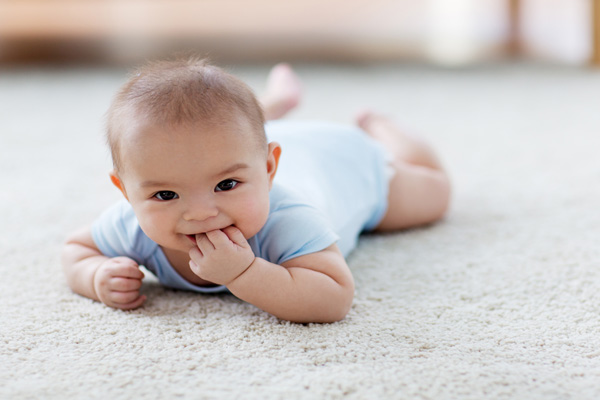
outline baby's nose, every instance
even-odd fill
[[[207,200],[196,200],[198,201],[193,201],[188,204],[183,214],[183,219],[187,221],[195,220],[200,221],[205,220],[211,217],[214,217],[218,215],[218,209],[213,201]]]

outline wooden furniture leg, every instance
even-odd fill
[[[520,0],[508,0],[508,8],[509,36],[507,45],[507,49],[509,54],[511,58],[515,58],[520,56],[521,49],[520,36]]]
[[[600,0],[591,0],[591,8],[592,42],[592,52],[590,62],[593,66],[600,67]]]

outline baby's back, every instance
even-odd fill
[[[269,122],[266,126],[268,140],[279,142],[283,148],[275,183],[295,192],[306,202],[321,210],[329,217],[333,228],[340,237],[338,244],[343,254],[347,255],[355,245],[359,234],[363,231],[372,229],[377,226],[387,208],[388,180],[386,174],[386,153],[379,144],[357,127],[329,123],[281,120]]]

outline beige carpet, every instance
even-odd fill
[[[143,308],[130,312],[117,311],[70,293],[58,264],[61,242],[68,231],[88,222],[120,196],[108,181],[109,160],[101,138],[102,116],[112,94],[126,76],[122,70],[52,70],[0,71],[0,207],[4,210],[0,218],[0,399],[171,399],[175,398],[334,399],[598,399],[600,390],[600,73],[584,69],[526,65],[486,66],[463,70],[445,70],[416,66],[303,66],[298,68],[306,86],[305,103],[292,118],[324,118],[349,122],[353,111],[367,104],[397,116],[407,128],[424,133],[436,145],[452,174],[455,189],[452,207],[446,220],[432,227],[391,235],[365,237],[349,259],[357,283],[353,309],[343,322],[325,325],[300,325],[282,322],[228,295],[208,296],[165,290],[149,279],[143,290],[150,297]],[[244,67],[233,69],[260,92],[267,66]]]

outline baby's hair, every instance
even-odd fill
[[[179,57],[174,59],[152,62],[136,70],[116,95],[107,112],[107,127],[106,131],[107,141],[110,147],[114,168],[118,171],[122,166],[119,138],[127,125],[133,121],[141,120],[147,123],[167,127],[190,123],[201,122],[209,124],[217,124],[226,122],[240,116],[248,121],[253,130],[259,145],[266,149],[266,141],[263,112],[252,90],[242,81],[218,67],[210,65],[206,59],[195,57]]]

